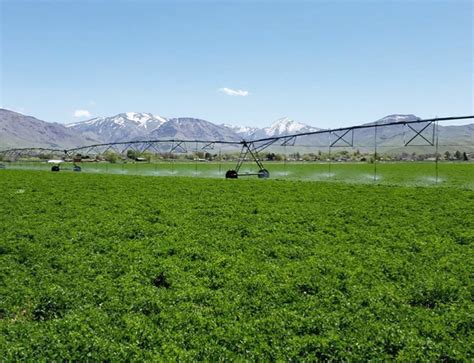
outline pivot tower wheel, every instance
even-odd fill
[[[51,171],[54,172],[58,172],[60,171],[60,167],[58,165],[54,165],[53,167],[52,165]]]
[[[258,178],[269,178],[270,174],[268,170],[266,169],[260,169],[258,173]]]
[[[236,179],[238,178],[238,174],[236,170],[228,170],[225,175],[226,179]]]

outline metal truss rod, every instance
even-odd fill
[[[182,140],[181,142],[177,142],[177,143],[173,145],[172,143],[172,146],[169,152],[171,153],[175,150],[179,149],[178,148],[182,150],[182,152],[187,153],[187,150],[186,145]],[[183,145],[184,143],[184,147]]]
[[[118,142],[106,143],[96,144],[84,146],[68,149],[68,151],[76,151],[83,150],[90,147],[96,147],[114,145],[118,146],[121,145],[127,145],[127,147],[136,144],[144,144],[146,143],[161,144],[188,143],[189,142],[193,143],[196,142],[206,144],[219,144],[234,145],[238,145],[242,144],[242,141],[229,141],[207,140],[194,140],[172,139],[165,139],[159,140],[153,139],[151,140],[141,140]]]
[[[470,116],[459,116],[439,118],[425,119],[416,120],[412,121],[394,122],[386,123],[382,124],[376,123],[347,127],[338,128],[334,129],[327,129],[309,132],[276,137],[271,137],[254,140],[251,142],[262,142],[272,140],[279,140],[294,136],[305,136],[339,132],[348,130],[367,129],[378,127],[386,127],[396,125],[401,125],[416,124],[437,121],[463,120],[466,119],[474,119],[474,115]]]
[[[250,147],[248,147],[249,152],[256,163],[260,169],[264,169],[263,165],[259,159],[258,156],[257,152],[255,150],[255,153],[252,151]]]
[[[215,144],[215,142],[210,142],[206,144],[200,149],[205,150],[214,150]]]
[[[265,169],[262,163],[258,157],[258,153],[254,150],[256,150],[255,146],[251,143],[244,142],[242,145],[242,149],[235,170],[238,173],[240,169],[248,154],[250,154],[252,158],[255,162],[259,168],[261,170]]]
[[[269,140],[263,144],[258,146],[254,146],[256,142],[252,141],[251,143],[253,148],[253,152],[257,153],[262,151],[278,141],[280,139],[271,139]]]
[[[435,181],[437,185],[439,181],[439,128],[438,121],[436,121],[434,131],[435,129]]]
[[[334,131],[332,133],[338,138],[330,145],[333,147],[337,147],[336,143],[341,140],[341,141],[345,142],[348,146],[353,147],[354,131],[354,129],[348,129],[339,135],[338,133]],[[344,138],[350,131],[352,134],[351,138],[351,142],[348,141]],[[344,145],[343,145],[341,146],[346,146]]]
[[[375,127],[374,130],[374,182],[378,181],[377,180],[377,127]]]
[[[297,138],[297,136],[292,136],[290,137],[285,139],[281,145],[279,146],[294,146]]]
[[[421,133],[425,130],[430,126],[433,125],[433,121],[429,121],[421,130],[417,130],[414,128],[409,124],[405,125],[413,131],[415,132],[415,134],[409,141],[405,143],[405,146],[407,146],[415,139],[419,136],[425,140],[429,145],[434,146],[434,140],[430,141]],[[433,140],[434,138],[434,132],[433,134]]]
[[[249,151],[249,149],[246,143],[242,145],[242,147],[237,164],[235,170],[238,173]]]

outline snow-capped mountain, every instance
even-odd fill
[[[318,130],[318,129],[285,117],[277,120],[269,127],[261,129],[256,127],[234,126],[227,124],[217,125],[201,119],[191,118],[175,118],[169,119],[148,113],[127,112],[110,117],[101,117],[66,125],[67,127],[79,132],[83,135],[104,142],[114,142],[143,139],[143,138],[152,139],[168,138],[223,140],[253,140],[262,138],[287,135]]]
[[[413,131],[405,126],[403,122],[416,121],[421,119],[413,114],[391,114],[376,121],[363,124],[366,125],[381,125],[394,123],[394,125],[387,127],[381,127],[376,130],[373,128],[365,128],[359,129],[354,132],[353,139],[354,144],[359,145],[361,150],[364,150],[364,146],[368,148],[368,150],[373,147],[375,135],[375,130],[377,135],[377,141],[379,146],[388,150],[392,145],[402,145],[415,134]],[[423,123],[411,125],[415,130],[420,130],[427,124]],[[428,132],[432,132],[431,127],[422,134],[427,136]]]
[[[168,120],[161,116],[148,113],[126,112],[110,117],[99,117],[84,121],[65,125],[69,128],[78,131],[84,135],[91,137],[104,142],[110,142],[125,141],[146,136],[158,128]]]
[[[420,118],[412,114],[393,114],[384,117],[374,122],[368,123],[369,124],[373,124],[375,123],[379,124],[383,124],[399,122],[403,122],[420,120]]]
[[[229,129],[233,132],[240,136],[243,139],[251,139],[253,134],[259,130],[260,129],[255,127],[239,126],[235,126],[228,124],[222,124],[221,126],[225,127]]]
[[[157,115],[153,115],[149,113],[145,113],[127,112],[125,114],[128,120],[130,120],[136,122],[139,128],[150,129],[148,128],[153,128],[153,129],[167,121],[167,119],[161,116]]]
[[[319,129],[302,123],[291,119],[286,117],[276,120],[270,127],[268,127],[258,130],[252,134],[252,139],[258,139],[268,137],[275,137],[295,134],[300,133],[318,131]]]
[[[216,125],[206,120],[191,118],[174,118],[169,120],[160,127],[149,134],[149,139],[195,139],[204,140],[237,141],[241,139],[237,134],[228,128],[221,125]]]

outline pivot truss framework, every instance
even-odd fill
[[[0,151],[0,156],[5,160],[14,160],[25,157],[54,158],[60,158],[64,160],[72,160],[78,156],[100,156],[111,152],[124,155],[130,150],[139,153],[147,152],[162,153],[182,153],[215,152],[217,148],[235,149],[240,147],[240,154],[235,168],[227,171],[225,177],[231,179],[235,179],[239,177],[255,175],[261,178],[268,178],[270,174],[263,164],[258,154],[271,146],[294,147],[298,139],[318,135],[327,135],[327,148],[330,154],[332,148],[343,147],[356,147],[354,134],[362,130],[373,129],[372,146],[375,157],[377,153],[378,141],[377,133],[386,128],[395,126],[402,127],[403,146],[431,146],[435,148],[436,166],[438,161],[438,137],[439,131],[438,126],[439,122],[474,119],[474,116],[457,116],[455,117],[448,117],[384,123],[377,123],[333,129],[326,129],[283,136],[263,138],[254,140],[227,141],[213,140],[182,140],[178,139],[156,140],[147,140],[120,142],[97,144],[67,149],[39,148],[17,148]],[[258,173],[240,173],[241,168],[244,162],[251,160],[258,166]],[[374,166],[374,178],[376,178],[376,166]]]

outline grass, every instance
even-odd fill
[[[461,188],[435,188],[273,180],[229,180],[194,178],[158,178],[124,175],[0,170],[0,356],[5,360],[251,360],[340,360],[465,361],[473,357],[473,293],[474,191]]]

